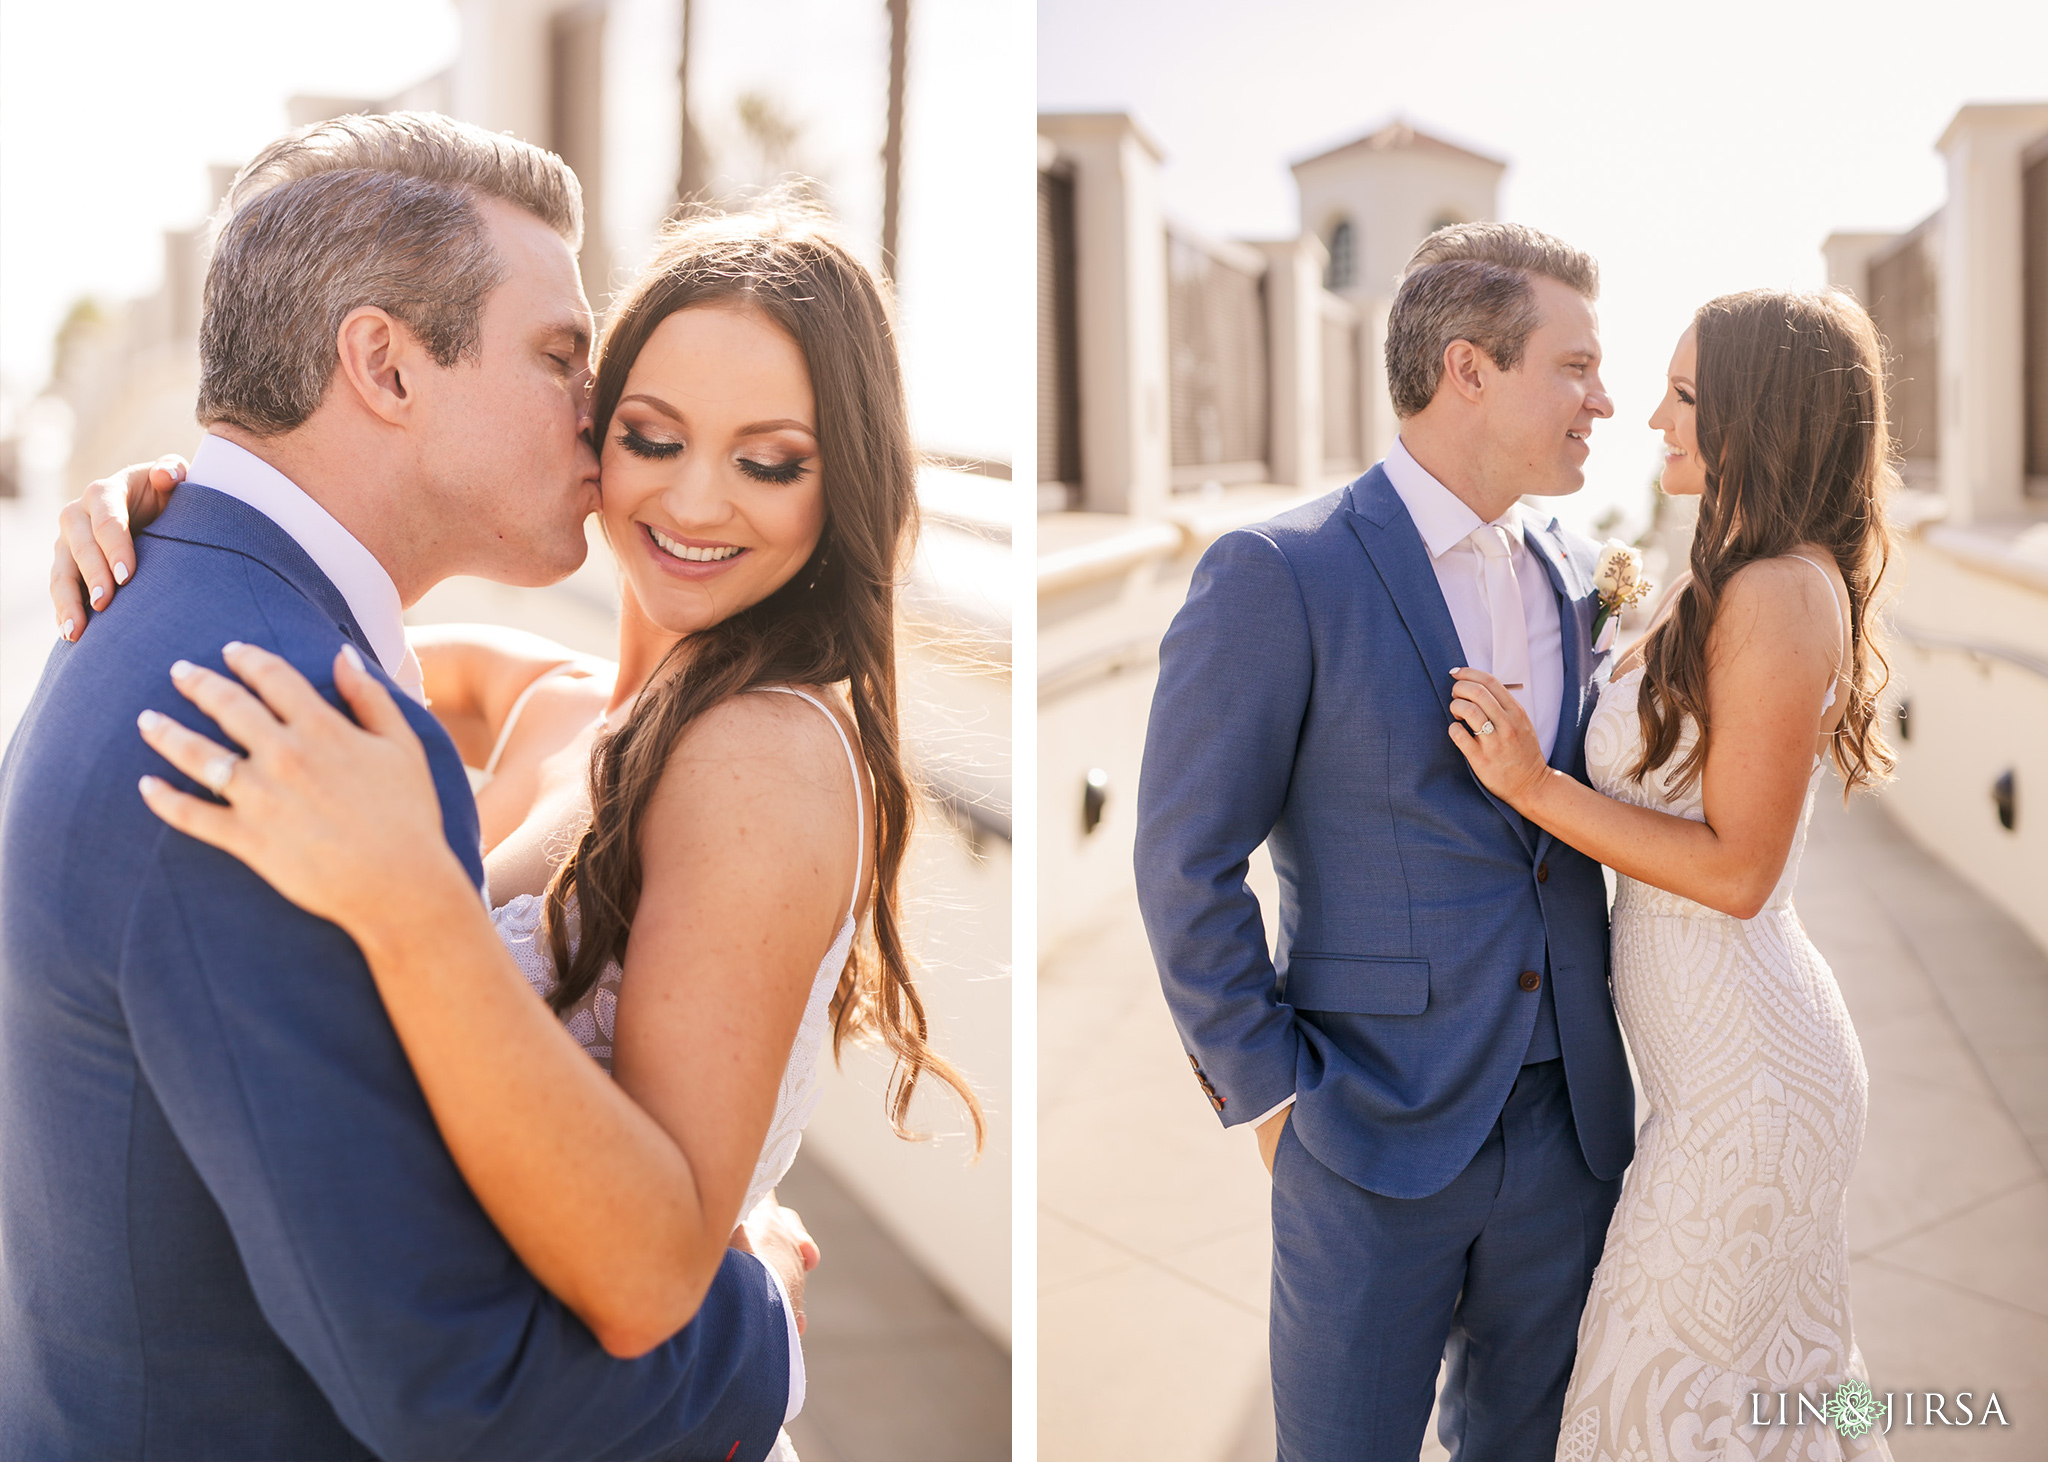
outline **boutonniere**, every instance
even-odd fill
[[[1611,642],[1613,631],[1617,628],[1621,609],[1641,601],[1653,587],[1643,576],[1641,551],[1612,538],[1599,551],[1594,577],[1597,605],[1592,627],[1594,649],[1603,649],[1603,636]]]

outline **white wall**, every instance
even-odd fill
[[[1939,226],[1944,234],[1940,280],[1941,488],[1953,523],[1965,525],[2039,511],[2048,505],[2025,498],[2020,157],[2027,146],[2048,132],[2048,103],[1963,107],[1938,143],[1948,162],[1948,194]]]
[[[1358,299],[1392,296],[1393,284],[1413,250],[1442,216],[1466,222],[1495,218],[1498,183],[1504,169],[1498,164],[1417,147],[1346,153],[1299,164],[1294,170],[1301,198],[1300,226],[1326,242],[1330,227],[1339,216],[1351,217],[1359,250],[1354,287],[1341,292]]]
[[[1888,808],[1919,840],[1994,900],[2048,949],[2048,732],[2048,567],[2048,541],[2039,549],[2034,570],[2002,541],[1964,531],[1935,529],[1907,540],[1900,569],[1904,584],[1893,616],[1901,631],[1949,645],[1917,649],[1901,633],[1890,653],[1894,682],[1886,698],[1886,734],[1899,755],[1897,778],[1884,794]],[[1996,820],[1991,795],[1992,780],[2007,770],[2014,772],[2018,790],[2017,827],[2007,832]],[[1996,656],[1967,653],[1965,645],[1996,647],[2032,659],[2035,671]],[[1910,703],[1910,739],[1901,739],[1894,713],[1901,699]]]

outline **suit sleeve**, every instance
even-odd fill
[[[729,1253],[696,1319],[668,1344],[633,1362],[607,1356],[585,1326],[528,1273],[470,1193],[442,1142],[357,947],[335,926],[298,910],[231,856],[166,830],[130,916],[121,959],[122,1000],[143,1075],[228,1223],[263,1313],[358,1438],[383,1458],[765,1456],[787,1400],[787,1328],[772,1277],[752,1255]],[[446,808],[456,809],[454,752],[424,728]],[[475,823],[450,813],[451,841]]]
[[[1165,636],[1140,777],[1136,858],[1140,906],[1170,1011],[1204,1090],[1226,1128],[1256,1119],[1294,1093],[1300,1040],[1291,1009],[1280,1001],[1258,902],[1246,883],[1249,856],[1269,836],[1285,803],[1312,682],[1312,658],[1306,610],[1293,571],[1276,543],[1254,529],[1221,537],[1201,559],[1184,605]]]

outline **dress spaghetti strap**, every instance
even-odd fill
[[[865,818],[861,767],[844,726],[837,715],[811,694],[793,687],[777,686],[763,686],[755,689],[765,692],[793,695],[813,705],[830,723],[838,736],[847,755],[856,797],[856,874],[847,919],[852,920],[858,907],[864,863],[865,843]]]
[[[1838,627],[1842,617],[1841,599],[1835,588],[1832,578],[1821,565],[1803,555],[1789,554],[1788,556],[1813,568],[1822,578],[1836,613]],[[1841,664],[1844,651],[1838,648],[1837,669],[1821,709],[1823,715],[1834,705],[1841,677]]]
[[[577,669],[577,662],[567,661],[548,668],[535,677],[517,696],[508,711],[500,732],[483,768],[479,769],[468,769],[473,792],[480,790],[494,778],[500,760],[528,701],[544,682],[563,674]]]

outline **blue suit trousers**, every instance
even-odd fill
[[[1315,1158],[1295,1137],[1291,1120],[1283,1130],[1273,1172],[1271,1350],[1280,1462],[1415,1462],[1427,1423],[1441,1359],[1446,1362],[1438,1434],[1454,1458],[1483,1462],[1552,1462],[1575,1349],[1577,1326],[1622,1180],[1593,1176],[1576,1135],[1562,1060],[1523,1066],[1498,1120],[1471,1161],[1446,1188],[1422,1198],[1391,1198],[1352,1184]]]

